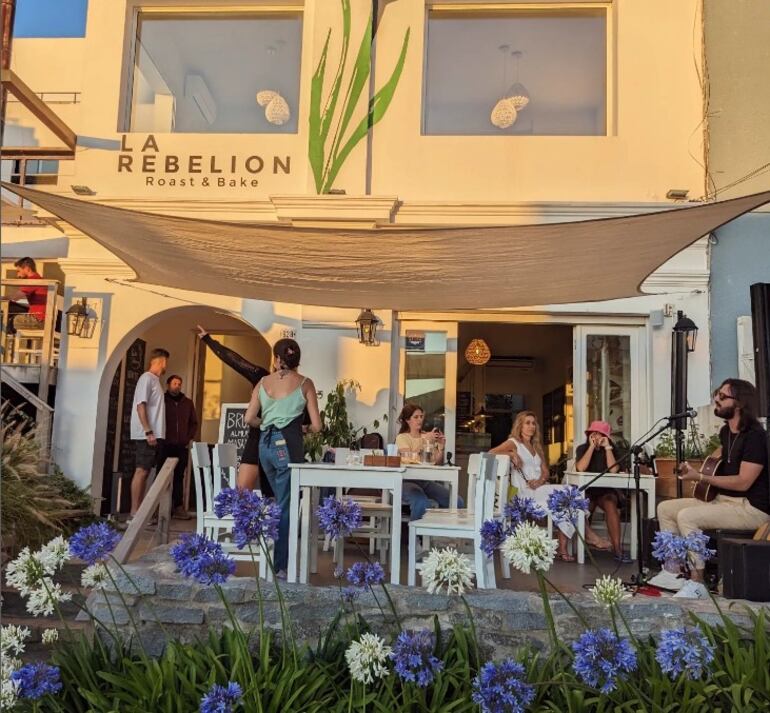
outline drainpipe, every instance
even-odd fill
[[[12,35],[15,12],[16,0],[2,0],[1,12],[2,40],[2,52],[0,60],[0,66],[3,70],[10,69],[11,65]],[[4,133],[7,99],[7,91],[4,85],[1,90],[0,119],[0,145],[2,143]]]

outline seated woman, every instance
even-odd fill
[[[426,442],[433,447],[433,464],[442,464],[445,438],[443,434],[436,428],[423,433],[424,411],[420,406],[406,402],[399,416],[400,431],[396,438],[396,445],[401,458],[412,459],[414,453],[423,452]],[[420,519],[428,508],[448,508],[450,503],[450,493],[449,488],[437,482],[425,481],[404,480],[402,495],[404,503],[410,506],[410,520]],[[465,507],[462,499],[458,497],[458,508]]]
[[[512,427],[510,437],[505,441],[488,452],[495,454],[510,455],[513,472],[521,477],[513,479],[518,488],[518,496],[532,498],[542,507],[547,509],[548,496],[554,491],[559,489],[563,486],[548,484],[549,472],[541,441],[538,422],[535,414],[531,411],[522,411],[517,414]],[[567,552],[568,537],[558,529],[559,548],[556,556],[563,561],[571,562],[576,559]]]
[[[575,470],[579,472],[602,473],[608,470],[612,473],[620,472],[614,445],[609,437],[611,432],[609,423],[602,421],[593,421],[586,431],[587,441],[576,448]],[[587,529],[586,540],[588,544],[602,550],[613,549],[617,561],[630,562],[630,558],[624,554],[621,539],[621,524],[619,508],[622,500],[621,492],[613,488],[589,488],[586,493],[590,501],[590,509],[592,513],[599,506],[605,514],[610,541],[600,537],[592,530],[589,537]]]

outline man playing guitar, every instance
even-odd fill
[[[756,529],[770,521],[770,475],[768,471],[768,457],[767,434],[757,419],[757,395],[755,387],[747,381],[738,379],[726,379],[714,393],[715,415],[726,422],[720,431],[721,447],[714,455],[722,460],[717,475],[705,475],[683,464],[681,480],[701,482],[713,486],[718,494],[711,502],[690,498],[667,500],[658,505],[657,512],[661,530],[686,535],[695,530],[714,529]],[[664,570],[651,580],[652,584],[668,589],[680,590],[684,583],[677,575],[675,568],[669,569],[664,566]],[[703,581],[704,561],[695,561],[691,579],[699,583]]]

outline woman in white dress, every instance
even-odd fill
[[[563,486],[550,484],[548,468],[541,441],[538,422],[535,414],[530,411],[523,411],[518,413],[514,421],[509,439],[491,450],[490,453],[509,455],[511,459],[513,485],[518,489],[518,496],[532,498],[539,505],[547,510],[547,501],[550,494],[556,490],[561,490]],[[558,558],[571,563],[575,558],[567,552],[568,537],[557,529],[559,543]]]

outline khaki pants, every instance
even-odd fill
[[[746,498],[731,497],[719,494],[712,502],[708,503],[692,498],[673,499],[661,502],[656,509],[661,530],[672,532],[685,536],[694,530],[713,529],[717,528],[755,530],[764,524],[770,522],[770,515],[752,506]],[[693,565],[699,570],[704,568],[704,561],[696,560]]]

